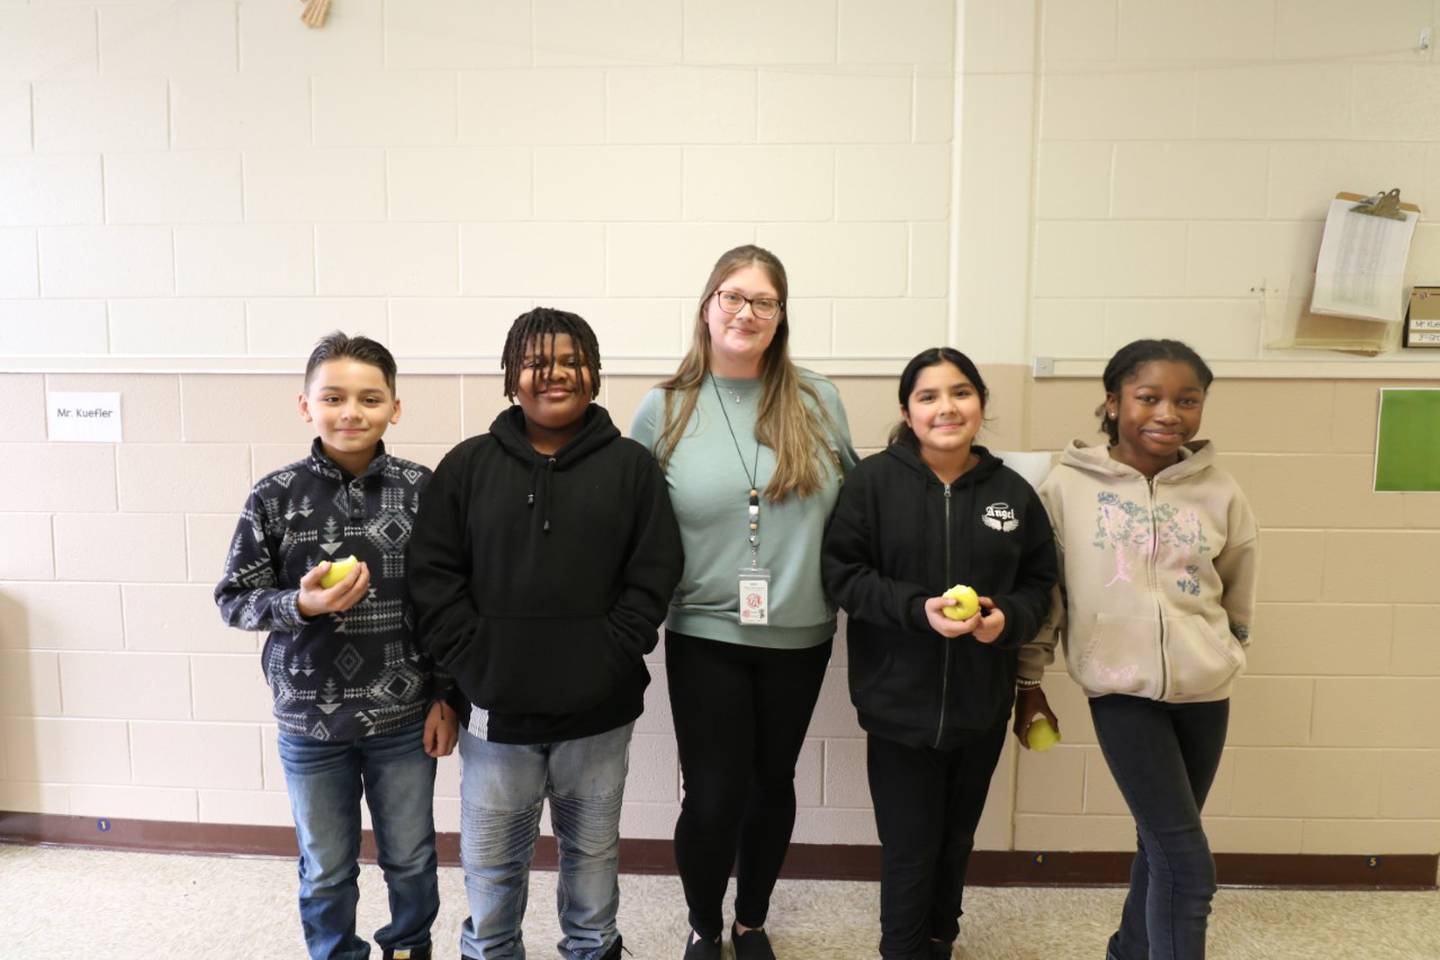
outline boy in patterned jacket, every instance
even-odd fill
[[[406,585],[405,552],[422,492],[432,475],[426,467],[387,454],[381,437],[400,416],[394,357],[382,344],[336,331],[320,340],[308,360],[298,412],[317,432],[308,457],[266,475],[254,487],[242,511],[215,596],[226,624],[242,629],[269,631],[262,655],[265,675],[273,693],[280,754],[296,827],[299,850],[299,912],[310,958],[368,958],[370,945],[356,934],[362,790],[371,813],[379,863],[389,888],[390,922],[374,934],[386,960],[416,960],[431,956],[430,929],[439,909],[432,796],[437,758],[454,750],[459,717],[445,700],[452,685],[415,645],[415,617]],[[338,581],[327,575],[338,561],[359,559]]]

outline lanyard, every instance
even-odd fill
[[[718,403],[735,447],[741,466],[750,485],[748,500],[748,534],[747,538],[751,553],[751,568],[758,568],[758,551],[760,503],[758,487],[758,461],[761,445],[757,436],[754,464],[747,469],[740,446],[722,396],[712,373],[710,379],[716,395]]]

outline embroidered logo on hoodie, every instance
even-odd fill
[[[982,517],[982,522],[988,527],[995,530],[1008,533],[1017,530],[1020,524],[1014,508],[1003,502],[998,502],[987,506]]]

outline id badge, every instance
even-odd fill
[[[738,580],[739,602],[739,621],[742,626],[768,625],[768,593],[771,577],[770,569],[755,567],[746,567],[739,571]]]

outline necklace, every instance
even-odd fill
[[[742,404],[744,398],[744,394],[741,389],[727,383],[723,388],[725,393],[731,398],[736,405]],[[721,388],[713,373],[712,372],[709,376],[716,389],[717,397]]]
[[[758,537],[760,504],[758,488],[758,461],[761,445],[757,437],[753,466],[747,467],[737,437],[720,393],[718,384],[712,374],[710,379],[741,464],[750,487],[748,497],[748,533],[747,540],[750,547],[752,568],[758,567]],[[731,390],[738,404],[740,397]]]

